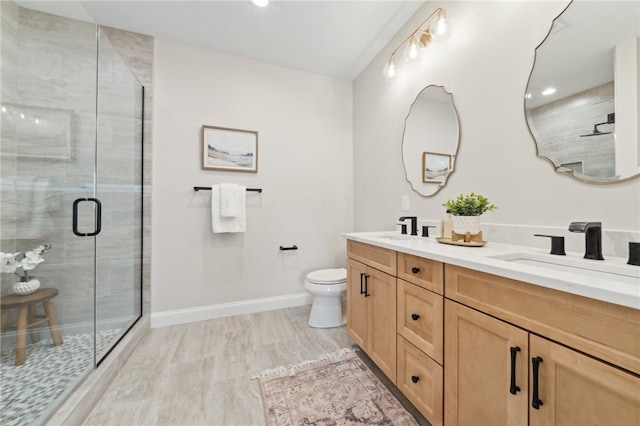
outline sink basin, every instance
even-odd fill
[[[375,236],[375,238],[385,239],[396,240],[407,240],[413,238],[415,238],[415,236],[408,235],[404,234],[387,234],[383,235]]]
[[[590,277],[606,279],[619,282],[623,282],[633,284],[640,284],[640,268],[636,266],[603,261],[592,260],[534,253],[511,253],[502,255],[486,256],[489,258],[542,268],[589,276]]]

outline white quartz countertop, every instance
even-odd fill
[[[387,232],[369,232],[347,233],[343,235],[348,239],[475,270],[521,281],[569,293],[633,308],[640,309],[640,266],[626,264],[626,259],[614,258],[607,258],[603,261],[584,259],[582,253],[567,252],[566,256],[550,255],[548,250],[487,242],[486,246],[478,247],[457,246],[439,243],[435,238],[403,235],[392,231]],[[520,261],[510,261],[506,259],[524,258]],[[528,263],[526,258],[531,258],[536,260]]]

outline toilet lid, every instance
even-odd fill
[[[345,282],[347,277],[347,270],[344,268],[339,268],[335,269],[326,269],[314,271],[307,274],[306,278],[308,282],[322,284],[332,284]]]

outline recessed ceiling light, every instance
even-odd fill
[[[545,96],[551,95],[552,94],[556,92],[556,88],[551,87],[542,91],[542,95]]]
[[[269,0],[252,0],[253,3],[257,6],[261,7],[265,7],[269,2]]]

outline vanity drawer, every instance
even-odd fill
[[[397,283],[397,332],[441,365],[443,364],[443,312],[444,298],[440,295],[402,280],[398,278]]]
[[[348,257],[394,276],[396,275],[396,251],[358,242],[348,239],[347,244]]]
[[[443,294],[443,283],[444,267],[442,262],[432,260],[404,253],[398,252],[398,266],[397,277],[437,293]]]
[[[443,425],[443,367],[430,358],[409,342],[402,337],[398,335],[397,340],[398,355],[397,362],[397,387],[433,426]]]
[[[640,373],[640,310],[605,302],[494,275],[447,264],[445,268],[445,297],[451,299],[500,319],[638,374]]]

